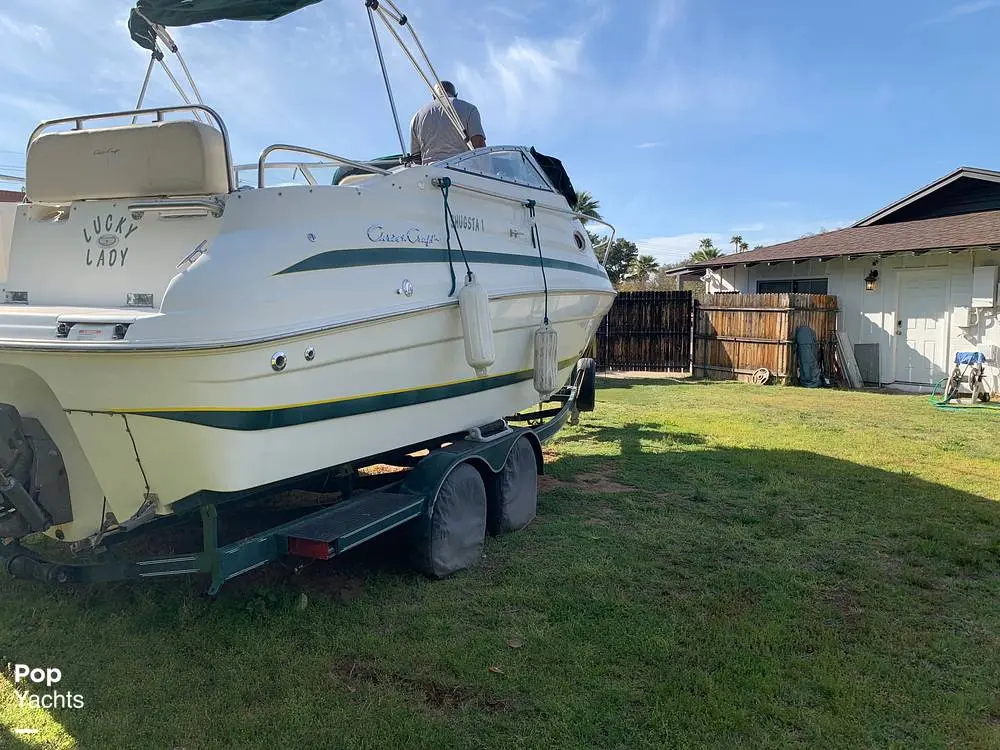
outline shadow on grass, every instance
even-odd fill
[[[655,441],[669,445],[682,446],[703,445],[706,441],[705,437],[696,433],[667,430],[661,423],[633,423],[622,426],[592,426],[582,422],[572,434],[561,437],[560,442],[566,444],[595,442],[618,444],[622,456],[642,453],[642,441]]]
[[[30,750],[38,747],[38,745],[26,743],[22,737],[16,734],[9,728],[0,725],[0,748],[14,750]],[[23,727],[14,727],[16,729]]]
[[[409,570],[403,533],[395,531],[338,558],[297,571],[277,563],[226,584],[218,601],[208,604],[197,599],[204,578],[53,591],[35,583],[0,581],[0,639],[19,661],[60,667],[70,688],[85,692],[102,711],[52,711],[81,747],[175,747],[203,737],[203,746],[220,746],[232,740],[240,722],[224,713],[244,703],[246,691],[268,687],[253,670],[289,670],[289,678],[277,679],[288,702],[270,707],[253,746],[279,746],[291,722],[307,722],[301,729],[327,738],[316,714],[283,715],[282,708],[310,701],[318,677],[303,654],[325,654],[330,661],[344,661],[344,648],[382,649],[377,629],[412,628],[437,649],[448,650],[448,636],[441,617],[461,623],[460,601],[448,616],[423,610],[428,589],[441,586],[458,600],[461,588],[487,585],[475,570],[460,574],[460,583],[430,582]],[[557,475],[568,477],[608,465],[606,454],[577,452],[585,441],[619,444],[622,460],[607,469],[615,480],[636,489],[629,497],[604,501],[625,519],[614,542],[634,565],[648,560],[646,530],[659,530],[656,556],[671,557],[670,539],[678,520],[697,514],[697,535],[675,543],[687,554],[702,547],[712,575],[739,578],[754,564],[785,571],[758,577],[754,600],[787,594],[767,589],[779,575],[816,576],[845,590],[862,592],[876,580],[892,580],[904,593],[880,606],[912,617],[914,608],[975,619],[978,606],[969,599],[1000,574],[1000,503],[907,475],[796,450],[700,449],[701,435],[668,432],[651,423],[618,427],[581,427],[558,441],[569,449],[551,465]],[[555,520],[570,530],[587,531],[578,512],[587,499],[568,488],[541,497],[538,522],[520,533],[514,545],[499,539],[497,556],[528,546],[538,567],[521,573],[532,578],[524,585],[545,590],[565,551],[531,547],[546,536],[538,525]],[[697,595],[710,601],[718,593],[704,580],[706,570],[675,568]],[[643,439],[675,443],[678,449],[644,453]],[[585,603],[592,594],[589,586],[557,593]],[[858,610],[850,592],[834,603],[846,613]],[[457,710],[428,719],[462,726]],[[302,592],[318,605],[298,613],[295,603]],[[905,727],[912,715],[884,718],[889,725]],[[350,721],[358,707],[349,703],[335,706]],[[149,712],[151,701],[170,706],[167,712]],[[26,747],[12,734],[4,747]],[[927,592],[941,591],[940,602],[928,601]],[[648,587],[667,586],[671,581],[648,580]],[[722,602],[727,618],[738,603]],[[641,674],[642,662],[607,669],[633,668]],[[862,731],[859,744],[878,743]],[[625,567],[608,576],[632,576]],[[781,663],[781,644],[773,644],[776,659]],[[699,631],[703,623],[693,619],[687,626]],[[128,728],[127,744],[122,744],[121,726]],[[187,716],[180,729],[171,717]],[[618,721],[609,708],[607,722]],[[475,637],[495,638],[485,630]]]
[[[599,389],[629,389],[640,386],[694,386],[720,384],[718,380],[704,379],[697,379],[684,375],[678,377],[669,374],[651,373],[647,377],[639,376],[620,377],[607,375],[598,371],[597,375]]]

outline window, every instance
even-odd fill
[[[453,162],[450,166],[454,169],[544,190],[551,190],[548,184],[521,150],[501,150],[479,154]]]
[[[828,278],[813,278],[811,279],[771,280],[758,280],[757,285],[757,293],[761,294],[768,293],[789,293],[828,294]]]

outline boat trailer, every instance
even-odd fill
[[[417,570],[440,579],[478,562],[486,532],[495,536],[523,528],[534,518],[537,501],[537,476],[543,473],[541,445],[556,433],[569,418],[575,425],[580,411],[594,410],[595,367],[592,359],[581,359],[569,384],[545,402],[562,405],[530,411],[425,444],[400,449],[390,457],[399,465],[412,464],[403,477],[370,490],[353,491],[351,478],[356,474],[350,467],[333,467],[345,481],[340,483],[341,499],[329,505],[300,509],[297,517],[227,544],[220,544],[218,508],[252,497],[266,497],[301,485],[305,477],[241,493],[202,493],[175,503],[176,515],[149,522],[134,531],[105,539],[98,562],[73,563],[47,559],[40,552],[17,541],[0,539],[0,562],[9,576],[56,584],[89,584],[200,573],[210,577],[209,596],[215,596],[224,583],[282,557],[328,560],[393,529],[407,525]],[[110,548],[139,534],[189,517],[199,511],[202,530],[202,550],[193,553],[134,560],[112,554]],[[390,460],[382,455],[363,462],[365,467]],[[430,450],[424,457],[410,456],[423,448]],[[512,426],[511,422],[528,422],[523,426]]]

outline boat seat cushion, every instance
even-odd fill
[[[191,120],[178,120],[106,128],[45,133],[31,142],[26,159],[26,191],[29,201],[45,203],[67,203],[75,200],[224,194],[230,192],[225,142],[220,131],[206,124]]]

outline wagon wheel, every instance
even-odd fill
[[[952,373],[945,388],[945,396],[944,401],[947,402],[955,398],[958,394],[961,382],[961,374],[957,366]]]
[[[752,373],[752,383],[756,385],[764,385],[768,383],[771,377],[770,371],[766,367],[761,367]]]

